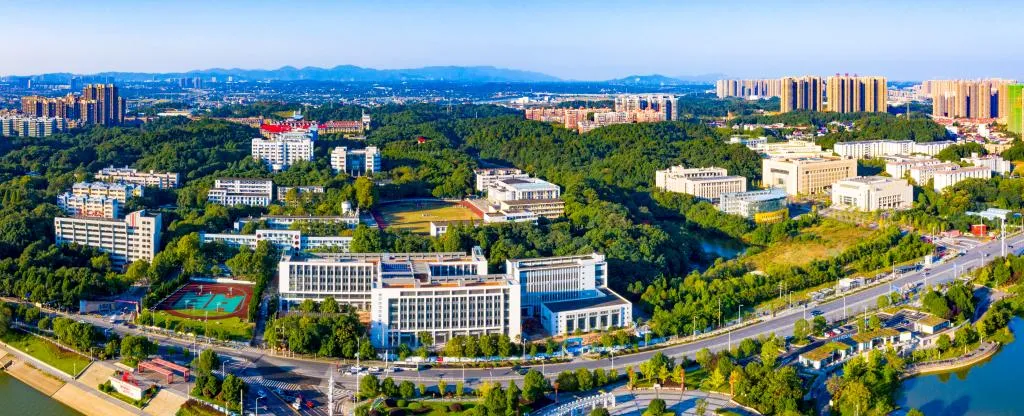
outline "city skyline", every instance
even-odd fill
[[[482,5],[458,1],[424,4],[397,2],[389,5],[308,1],[285,8],[274,2],[223,2],[212,4],[187,1],[173,4],[109,2],[101,5],[70,2],[11,4],[0,23],[13,33],[34,33],[38,35],[0,45],[0,54],[19,57],[0,67],[1,75],[30,75],[59,72],[86,74],[102,72],[180,72],[213,68],[272,69],[282,67],[353,65],[381,69],[418,68],[428,66],[491,66],[544,73],[566,80],[603,80],[654,73],[673,77],[715,73],[730,78],[756,78],[844,73],[877,74],[892,80],[1001,77],[1024,78],[1024,45],[1014,42],[1016,27],[1013,17],[1024,11],[1024,5],[991,1],[973,2],[969,6],[951,2],[907,2],[896,4],[872,1],[849,4],[795,1],[719,5],[709,2],[648,2],[637,4],[564,2],[556,4],[536,2]],[[937,43],[932,33],[946,28],[960,32]]]

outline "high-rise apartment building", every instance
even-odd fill
[[[68,120],[64,118],[52,117],[34,117],[15,115],[5,115],[0,117],[0,136],[11,137],[29,137],[38,138],[51,136],[52,134],[66,131],[69,127]]]
[[[763,98],[780,97],[782,88],[782,79],[759,79],[743,80],[727,79],[716,81],[716,94],[719,98],[734,97],[749,99],[752,98]]]
[[[1024,84],[1007,85],[1007,96],[1006,101],[1007,105],[1006,118],[1007,130],[1019,134],[1024,134]]]
[[[928,80],[923,83],[923,90],[933,100],[933,117],[985,119],[997,118],[1005,121],[1012,109],[1011,86],[1014,81],[999,79],[985,79],[981,80]]]
[[[837,75],[828,77],[826,84],[827,111],[843,113],[866,112],[887,112],[887,91],[886,78],[878,76],[855,76]]]
[[[371,175],[382,170],[382,160],[381,155],[376,146],[369,146],[363,149],[351,149],[341,146],[333,149],[331,153],[331,167],[336,173],[344,172],[351,176],[360,176]]]
[[[663,118],[660,120],[667,121],[677,120],[678,106],[678,101],[677,97],[673,95],[652,94],[646,95],[621,95],[616,97],[614,107],[615,112],[637,113],[637,112],[650,111],[659,113]]]
[[[56,244],[76,244],[96,248],[103,252],[108,253],[114,265],[121,267],[137,260],[152,261],[159,249],[161,232],[161,214],[148,214],[144,210],[130,213],[123,219],[75,217],[71,218],[54,217],[55,237]]]
[[[69,94],[63,97],[50,98],[39,96],[26,96],[21,99],[23,113],[31,117],[56,117],[68,119],[75,119],[85,124],[115,125],[123,123],[125,114],[126,106],[125,100],[119,96],[118,87],[112,84],[91,84],[84,87],[81,96]]]
[[[799,110],[816,111],[823,111],[823,83],[821,77],[810,76],[798,77],[785,77],[780,80],[780,112],[787,112]]]
[[[82,100],[85,103],[94,103],[95,113],[92,123],[103,125],[115,125],[123,123],[125,114],[125,100],[119,96],[118,87],[112,84],[90,84],[83,87]]]

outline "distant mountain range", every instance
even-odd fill
[[[263,69],[217,68],[170,73],[108,72],[85,75],[78,75],[67,73],[52,73],[32,76],[35,78],[52,82],[69,79],[74,76],[104,78],[128,81],[143,81],[157,79],[200,77],[206,79],[216,77],[222,81],[230,77],[236,80],[260,81],[267,80],[292,81],[303,80],[324,81],[361,82],[444,81],[473,83],[504,82],[540,83],[545,82],[574,82],[539,72],[484,66],[438,66],[404,69],[377,69],[348,65],[341,65],[330,68],[309,67],[299,68],[287,66],[276,69]],[[695,76],[671,77],[655,75],[637,75],[605,81],[610,84],[648,86],[694,84],[704,84],[720,78],[720,74],[711,74]]]

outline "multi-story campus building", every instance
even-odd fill
[[[75,217],[71,218],[55,217],[54,222],[56,244],[77,244],[96,248],[110,255],[113,265],[121,267],[137,260],[152,261],[159,249],[161,232],[161,214],[148,214],[144,210],[130,213],[123,219]]]
[[[526,179],[530,176],[517,168],[484,168],[474,170],[475,176],[475,189],[480,192],[486,192],[496,181],[508,179]]]
[[[799,77],[801,78],[789,77],[785,77],[780,80],[781,85],[780,96],[780,112],[787,112],[799,110],[816,111],[823,111],[823,106],[824,84],[820,77],[812,76]]]
[[[351,176],[360,176],[371,175],[382,170],[382,162],[381,155],[376,146],[369,146],[363,149],[348,149],[347,147],[341,146],[333,149],[331,153],[331,167],[337,173],[344,172]]]
[[[77,182],[72,187],[72,194],[76,196],[98,198],[102,197],[115,199],[123,205],[132,197],[140,197],[144,195],[144,187],[133,184],[97,182]]]
[[[840,180],[833,184],[831,197],[833,207],[865,211],[888,210],[902,210],[911,208],[913,203],[913,188],[906,180],[879,176],[865,176]]]
[[[746,178],[741,176],[728,176],[725,169],[713,167],[707,168],[685,168],[681,166],[673,166],[668,169],[656,171],[655,180],[656,187],[662,190],[670,192],[685,193],[700,198],[713,201],[717,201],[723,193],[736,192],[742,192],[746,190]]]
[[[58,195],[57,200],[57,206],[70,216],[81,217],[94,217],[114,219],[120,217],[120,203],[117,199],[103,196],[94,197],[81,195],[75,195],[69,192]]]
[[[360,211],[358,210],[347,210],[344,215],[330,216],[279,215],[267,215],[257,218],[251,218],[240,219],[235,222],[235,230],[241,230],[245,224],[254,221],[262,222],[270,229],[284,230],[289,229],[294,224],[306,223],[317,224],[345,224],[347,228],[353,229],[357,227],[360,222]]]
[[[768,189],[726,193],[722,194],[717,207],[720,211],[730,214],[741,216],[759,223],[774,222],[784,219],[788,213],[787,204],[788,196],[785,190],[780,188],[770,188]]]
[[[936,155],[943,149],[954,144],[954,141],[943,141],[920,143],[909,140],[873,140],[869,141],[861,141],[839,142],[835,143],[833,150],[838,156],[859,159],[918,154],[932,156]]]
[[[824,152],[821,146],[811,141],[799,140],[787,140],[787,141],[772,143],[765,143],[757,146],[756,150],[765,157],[770,158],[780,158],[803,157],[822,156],[829,153]]]
[[[121,168],[116,168],[112,166],[100,170],[95,177],[98,181],[121,183],[126,183],[150,187],[165,189],[177,188],[181,184],[180,174],[172,172],[155,172],[151,170],[148,172],[141,172],[127,167]]]
[[[487,188],[487,199],[498,207],[496,211],[511,213],[528,211],[538,216],[543,216],[549,218],[556,218],[562,215],[564,211],[564,202],[560,198],[560,186],[535,178],[511,178],[494,181],[492,185]]]
[[[285,169],[299,161],[312,161],[314,156],[315,134],[299,131],[276,134],[268,139],[254,137],[251,141],[251,154],[253,158],[266,164],[275,171]]]
[[[832,184],[839,180],[854,177],[857,173],[857,160],[820,156],[815,157],[764,159],[762,163],[762,176],[764,186],[784,188],[788,195],[800,195],[821,194],[831,188]]]
[[[505,274],[488,274],[488,262],[478,247],[467,253],[360,253],[338,254],[286,253],[280,260],[278,287],[283,308],[309,299],[319,301],[329,298],[370,312],[372,342],[379,348],[389,348],[401,343],[414,343],[418,332],[429,331],[437,342],[442,344],[456,335],[505,334],[514,339],[520,335],[522,318],[527,315],[541,319],[552,335],[629,326],[632,320],[630,303],[607,289],[607,264],[599,254],[533,259],[508,260]]]
[[[944,189],[952,186],[966,179],[990,179],[992,175],[992,171],[989,167],[985,166],[959,167],[959,165],[955,168],[933,172],[933,187],[935,191],[940,192]]]
[[[215,181],[214,187],[208,191],[207,200],[209,202],[227,206],[239,205],[258,206],[269,206],[273,199],[275,187],[271,179],[238,178],[220,178]]]
[[[782,82],[780,79],[753,79],[749,80],[720,80],[716,81],[716,94],[718,98],[735,97],[748,99],[757,98],[761,99],[781,96]]]
[[[928,158],[922,158],[920,159],[909,159],[892,161],[886,162],[885,172],[895,178],[903,178],[908,176],[913,168],[921,166],[930,166],[943,164],[944,162],[936,159]]]
[[[38,138],[51,136],[52,134],[67,131],[70,124],[67,119],[55,117],[29,117],[17,115],[4,115],[0,117],[0,136],[9,137],[27,137]]]
[[[959,168],[960,166],[955,163],[946,162],[944,163],[923,163],[910,167],[909,172],[909,176],[913,179],[915,183],[921,186],[926,185],[928,181],[932,180],[936,172],[945,171]]]
[[[1013,168],[1013,163],[1004,159],[998,155],[987,155],[983,156],[976,153],[972,153],[971,157],[961,159],[962,162],[969,163],[974,166],[984,166],[989,168],[992,172],[992,173],[1004,175],[1009,174]]]
[[[843,113],[866,112],[887,112],[887,91],[886,78],[878,76],[854,76],[838,75],[828,77],[826,84],[827,111]]]
[[[260,241],[266,241],[279,249],[285,250],[290,249],[303,251],[315,249],[328,249],[340,252],[348,252],[353,236],[304,236],[300,230],[276,229],[261,229],[252,234],[210,233],[200,233],[200,239],[204,243],[220,242],[232,247],[244,246],[255,249]]]

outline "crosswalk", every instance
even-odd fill
[[[266,387],[293,391],[309,389],[319,389],[318,387],[310,386],[305,386],[293,383],[267,379],[265,377],[256,375],[257,376],[242,376],[241,379],[251,385],[258,385]]]

